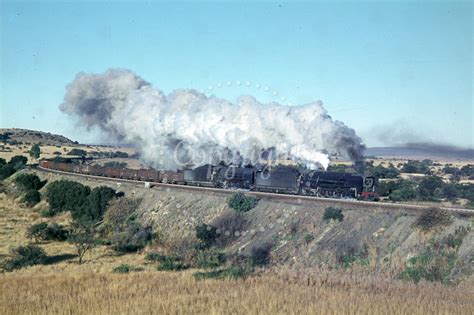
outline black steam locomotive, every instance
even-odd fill
[[[75,163],[63,163],[47,160],[40,160],[40,167],[75,173],[143,181],[231,189],[239,189],[264,192],[300,195],[339,198],[355,198],[373,200],[378,198],[375,189],[375,178],[349,173],[308,170],[285,166],[279,166],[271,168],[267,166],[259,167],[245,167],[214,165],[204,165],[191,170],[177,171],[162,171],[151,169],[134,169]]]
[[[304,170],[285,166],[279,166],[272,168],[265,167],[261,168],[251,168],[231,166],[222,166],[204,165],[191,170],[184,170],[184,182],[188,185],[225,188],[242,189],[265,192],[323,197],[344,198],[377,199],[377,194],[375,191],[375,178],[349,173]]]

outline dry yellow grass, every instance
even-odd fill
[[[470,314],[474,312],[473,292],[464,287],[447,288],[440,285],[428,284],[417,285],[356,276],[342,275],[315,270],[319,275],[310,279],[305,271],[304,276],[281,270],[269,272],[261,276],[238,281],[224,280],[195,281],[189,273],[173,273],[150,271],[128,274],[94,273],[84,268],[80,271],[41,274],[38,270],[27,272],[19,272],[0,276],[0,314],[62,314],[66,313],[83,314],[292,314],[319,314],[323,313],[342,314]]]

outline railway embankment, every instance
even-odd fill
[[[271,245],[271,263],[295,267],[324,266],[331,268],[346,268],[350,266],[371,272],[389,273],[396,278],[404,271],[442,273],[458,279],[472,274],[474,259],[474,237],[472,217],[451,211],[449,223],[429,229],[422,229],[416,224],[424,209],[415,210],[401,205],[397,207],[370,207],[360,203],[333,203],[326,201],[286,198],[278,199],[261,197],[254,209],[239,215],[227,204],[229,193],[220,191],[175,189],[171,186],[156,186],[148,189],[142,184],[38,171],[38,175],[49,182],[62,178],[75,180],[92,187],[106,185],[124,192],[127,197],[140,199],[140,219],[143,225],[151,225],[164,244],[172,244],[176,250],[195,241],[195,227],[203,223],[219,227],[222,248],[229,253],[247,253],[260,246]],[[324,213],[329,206],[341,209],[343,220],[324,220]]]

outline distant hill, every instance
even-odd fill
[[[11,128],[0,128],[0,143],[19,144],[30,144],[37,143],[45,145],[73,145],[78,143],[67,138],[61,135],[54,134],[46,132],[25,129]]]
[[[452,161],[461,160],[474,160],[474,149],[467,149],[449,146],[426,144],[410,144],[406,146],[394,147],[375,147],[367,148],[365,152],[365,156],[373,156],[385,158],[394,158],[417,159],[428,159]]]

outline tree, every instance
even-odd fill
[[[430,166],[432,165],[432,161],[430,160],[423,160],[422,162],[418,161],[409,161],[403,165],[401,171],[405,173],[410,173],[429,174],[430,172]]]
[[[23,167],[27,163],[28,159],[26,157],[19,155],[15,155],[17,156],[12,157],[9,163],[13,168],[16,172],[17,171]]]
[[[81,208],[87,201],[87,197],[88,197],[91,191],[89,187],[83,185],[77,182],[65,180],[60,180],[52,183],[47,186],[47,192],[46,194],[47,200],[53,212],[58,213],[64,211],[69,211],[74,212]]]
[[[420,199],[423,200],[432,200],[438,198],[436,197],[440,197],[435,194],[435,192],[439,191],[443,188],[444,184],[443,180],[439,177],[435,176],[428,176],[423,178],[420,182],[418,186],[417,193]]]
[[[42,188],[46,182],[47,181],[41,181],[39,177],[35,174],[31,174],[23,173],[15,177],[15,183],[16,183],[18,187],[24,191],[34,190],[38,190]]]
[[[455,185],[451,184],[445,184],[442,189],[442,193],[445,198],[450,201],[455,201],[459,194],[457,189]]]
[[[34,144],[31,148],[29,152],[30,156],[34,158],[34,159],[38,159],[39,158],[41,153],[40,146],[39,144]]]
[[[86,199],[80,207],[76,207],[72,212],[73,219],[79,220],[85,224],[91,223],[95,223],[102,220],[103,216],[106,211],[109,201],[117,196],[116,191],[109,187],[105,186],[101,186],[93,189]]]
[[[90,228],[78,227],[76,225],[76,229],[70,234],[68,238],[68,242],[72,243],[76,248],[78,256],[78,261],[81,265],[85,254],[92,249],[98,244],[93,235],[93,231]]]

